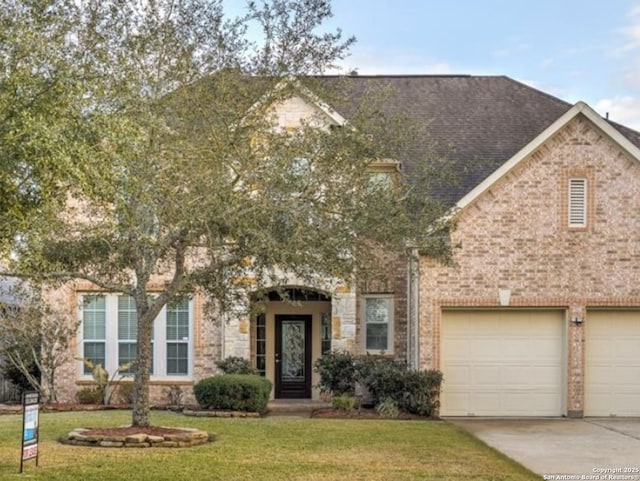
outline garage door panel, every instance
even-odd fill
[[[442,368],[444,375],[441,403],[441,415],[518,416],[562,415],[564,327],[564,314],[560,311],[449,311],[444,313],[442,321]]]
[[[627,367],[623,369],[617,371],[616,376],[617,380],[618,390],[622,392],[627,389],[635,393],[638,389],[638,385],[640,382],[640,368]]]
[[[449,402],[451,411],[455,413],[463,413],[466,409],[470,402],[469,398],[469,394],[466,392],[458,392],[452,391],[449,397],[448,402]],[[461,414],[452,414],[455,415],[463,415]]]
[[[470,358],[477,360],[484,360],[489,361],[497,359],[498,354],[501,349],[501,342],[498,340],[485,339],[479,338],[471,345],[469,352]]]
[[[474,382],[477,387],[481,389],[487,386],[493,386],[501,383],[501,372],[499,366],[477,366],[472,369],[472,375],[469,380],[470,382]]]
[[[447,381],[451,386],[466,385],[469,383],[471,368],[468,366],[452,366],[447,373]]]
[[[584,412],[586,416],[640,416],[640,311],[624,310],[613,310],[609,311],[593,310],[587,312],[585,327],[585,400]]]
[[[637,339],[621,339],[616,342],[615,348],[613,350],[613,359],[623,362],[625,364],[637,365],[639,363],[638,356],[638,351],[640,350],[640,346]]]

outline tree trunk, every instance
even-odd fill
[[[132,426],[145,427],[150,426],[150,397],[149,388],[151,364],[152,334],[152,329],[154,318],[150,316],[148,308],[142,313],[138,306],[138,325],[137,352],[138,356],[134,380]]]

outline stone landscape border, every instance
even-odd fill
[[[153,435],[145,433],[142,427],[140,433],[129,434],[125,435],[111,434],[94,434],[92,429],[82,428],[78,428],[69,433],[66,439],[62,439],[62,443],[79,446],[118,448],[142,448],[155,447],[174,448],[191,447],[206,443],[211,440],[209,434],[198,429],[184,428],[164,428],[174,432],[163,434]]]

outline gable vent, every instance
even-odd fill
[[[573,178],[569,180],[569,207],[568,211],[569,221],[569,227],[586,227],[587,223],[587,179],[583,178]]]

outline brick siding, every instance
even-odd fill
[[[640,215],[640,165],[582,115],[575,118],[459,214],[457,228],[452,234],[455,261],[449,268],[427,258],[421,259],[420,312],[420,362],[422,367],[439,367],[439,344],[442,307],[500,307],[498,289],[510,289],[512,307],[555,308],[565,310],[568,320],[578,316],[588,323],[587,307],[621,307],[640,308]],[[567,356],[568,362],[567,411],[579,415],[583,409],[584,371],[584,326],[568,322]],[[569,177],[579,175],[588,179],[588,226],[583,229],[569,229],[567,218],[567,182]]]

